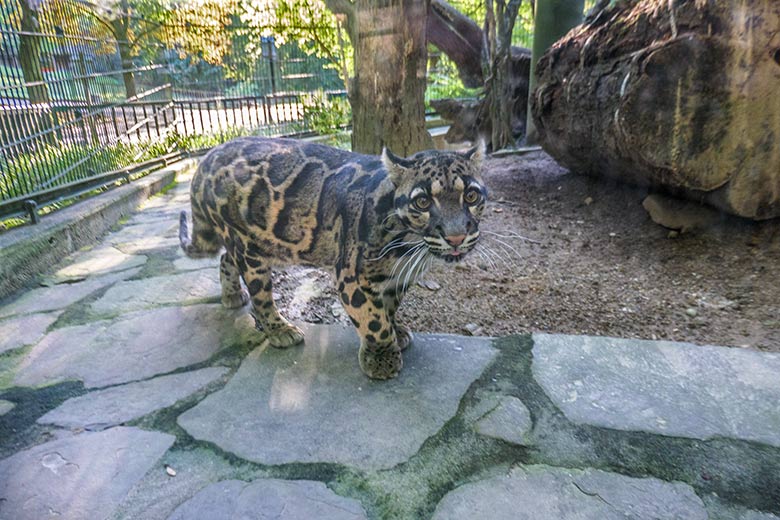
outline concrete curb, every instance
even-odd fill
[[[138,180],[95,197],[86,200],[42,218],[39,225],[16,228],[0,235],[0,301],[31,283],[40,275],[47,273],[65,257],[76,250],[94,243],[122,218],[130,214],[141,203],[175,180],[177,176],[194,167],[198,163],[193,158],[177,162]]]

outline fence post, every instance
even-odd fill
[[[37,212],[38,204],[33,200],[26,200],[24,203],[25,210],[27,211],[29,217],[32,224],[39,224],[39,216]]]

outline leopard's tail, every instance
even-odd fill
[[[222,244],[220,243],[214,230],[207,224],[201,223],[193,213],[193,233],[190,237],[187,219],[187,214],[185,210],[180,213],[179,237],[181,248],[189,258],[198,258],[211,257],[216,255],[220,252]]]

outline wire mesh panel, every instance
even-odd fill
[[[306,131],[302,94],[317,89],[344,91],[338,74],[323,60],[306,54],[294,44],[277,45],[273,37],[258,36],[266,30],[241,24],[239,0],[201,2],[149,15],[133,8],[128,0],[98,6],[81,0],[4,0],[0,5],[0,216],[19,212],[28,198],[42,202],[84,191],[125,174],[132,165],[167,153],[210,145],[244,134],[278,135]]]

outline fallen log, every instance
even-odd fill
[[[536,67],[537,86],[530,103],[541,146],[560,163],[576,172],[604,176],[659,189],[714,206],[729,213],[757,220],[780,217],[780,3],[757,0],[624,0],[590,15],[586,23],[571,31],[542,56]]]

